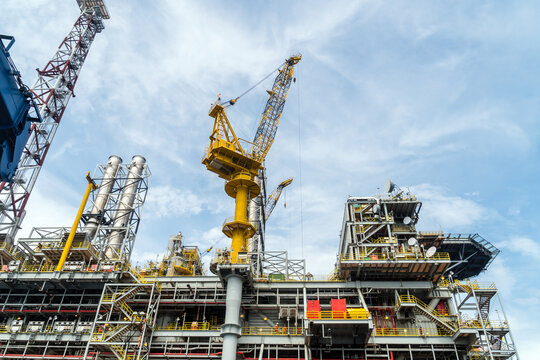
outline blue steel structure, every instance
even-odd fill
[[[39,112],[33,99],[32,94],[27,87],[22,81],[21,76],[10,56],[9,51],[15,41],[13,36],[0,35],[0,181],[12,182],[20,159],[29,136],[31,123],[41,119],[29,116],[29,111],[32,106],[36,109],[35,113],[39,117]],[[3,41],[9,41],[6,47]]]

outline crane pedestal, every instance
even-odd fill
[[[238,261],[238,253],[246,250],[246,243],[249,238],[253,236],[256,231],[255,227],[247,220],[247,209],[248,201],[257,196],[260,192],[260,186],[253,180],[251,175],[247,172],[241,172],[234,175],[231,180],[226,183],[225,188],[226,193],[235,199],[235,214],[234,221],[226,221],[222,230],[225,235],[232,239],[231,250],[231,263],[236,264]]]

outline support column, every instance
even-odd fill
[[[236,222],[247,223],[247,211],[248,189],[246,185],[241,184],[236,187],[236,198],[235,215],[234,219]],[[245,228],[239,227],[234,229],[232,233],[231,256],[232,262],[236,264],[237,260],[238,252],[245,251],[247,250],[246,245],[248,239],[244,236],[245,232]]]
[[[228,195],[235,199],[235,215],[233,221],[226,221],[222,230],[225,235],[232,239],[231,248],[231,257],[230,262],[234,264],[238,263],[238,253],[247,250],[247,239],[251,238],[256,231],[255,227],[247,220],[247,211],[248,201],[257,196],[260,192],[260,188],[249,173],[240,172],[234,175],[232,179],[225,184],[225,190]]]
[[[90,194],[92,190],[94,190],[98,187],[90,177],[89,171],[86,175],[86,178],[88,182],[85,192],[84,196],[73,224],[62,253],[59,261],[55,270],[56,272],[62,271],[65,262],[69,254],[73,240],[75,236],[77,229]]]
[[[242,276],[235,274],[230,274],[227,278],[226,309],[225,323],[222,327],[221,334],[223,341],[222,360],[236,360],[238,338],[241,334],[240,315],[240,310],[242,294]]]

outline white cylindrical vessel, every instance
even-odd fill
[[[259,212],[257,207],[257,203],[258,197],[256,197],[249,201],[248,208],[249,222],[256,225],[258,231],[260,229],[259,218]],[[257,232],[253,237],[247,240],[247,251],[250,253],[254,253],[258,251],[257,243],[259,236]]]
[[[141,179],[141,175],[145,167],[146,159],[141,156],[137,155],[132,158],[132,161],[129,167],[129,172],[122,192],[117,211],[114,218],[113,227],[118,229],[113,229],[109,237],[105,256],[110,259],[120,259],[120,252],[122,247],[122,243],[126,234],[126,230],[133,210],[133,206],[137,192],[139,183]]]
[[[113,155],[109,157],[109,158],[104,171],[103,176],[96,195],[92,208],[90,212],[91,216],[88,221],[84,229],[88,234],[91,240],[93,238],[100,222],[100,218],[108,201],[110,194],[114,184],[117,172],[122,161],[120,157]]]
[[[222,327],[221,331],[221,335],[223,339],[222,360],[237,360],[237,350],[238,338],[241,334],[240,313],[242,294],[242,277],[238,275],[234,274],[227,277],[226,307],[225,322]]]

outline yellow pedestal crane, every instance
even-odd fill
[[[230,260],[234,265],[238,260],[238,253],[246,250],[246,241],[256,232],[255,227],[247,220],[247,209],[248,201],[260,194],[260,187],[255,179],[273,142],[291,83],[293,79],[294,66],[301,60],[301,54],[290,57],[281,65],[271,91],[267,91],[269,96],[256,133],[252,143],[237,137],[225,113],[227,107],[235,104],[239,97],[224,103],[219,99],[210,107],[209,116],[215,119],[209,145],[202,162],[208,169],[226,180],[225,189],[226,193],[235,200],[235,213],[234,220],[226,220],[222,232],[232,240]],[[244,147],[240,144],[244,142]]]

